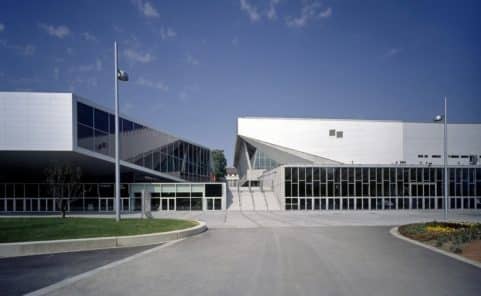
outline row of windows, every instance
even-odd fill
[[[188,184],[164,184],[166,185],[157,184],[152,186],[159,192],[152,192],[151,197],[223,197],[222,184],[194,184],[191,186]],[[42,183],[29,183],[25,184],[21,183],[0,183],[0,198],[13,198],[17,199],[26,198],[49,198],[53,197],[50,185]],[[114,196],[114,184],[108,183],[98,184],[94,183],[72,185],[66,184],[62,186],[56,186],[56,189],[61,191],[63,187],[64,192],[68,192],[69,189],[75,193],[76,197],[89,198],[110,198]],[[131,186],[140,186],[137,184],[121,184],[121,197],[128,197],[132,196],[137,197],[137,193],[131,194],[133,190]]]
[[[408,209],[444,209],[444,198],[421,198],[416,198],[285,198],[285,209],[288,210],[385,210]],[[481,209],[481,198],[449,198],[449,208],[454,209]]]
[[[478,156],[476,155],[449,155],[448,158],[459,159],[457,158],[467,159],[471,157],[469,156],[476,157]],[[420,154],[418,154],[417,158],[429,158],[429,155],[425,154],[426,155]],[[441,155],[431,155],[432,158],[441,158]],[[479,157],[481,158],[481,154]]]
[[[185,142],[174,137],[138,124],[121,117],[119,121],[120,143],[120,159],[162,172],[173,173],[189,180],[202,181],[208,181],[210,173],[210,150]],[[77,106],[77,132],[78,146],[96,152],[113,157],[115,152],[115,120],[114,115],[105,112],[79,102]]]
[[[205,202],[205,210],[222,210],[222,199],[218,198],[192,198],[172,198],[166,199],[152,198],[150,202],[151,211],[198,211],[203,210],[203,202]],[[42,198],[36,199],[24,198],[16,199],[4,199],[0,200],[0,212],[50,212],[59,211],[58,205],[53,198]],[[78,198],[68,204],[68,211],[89,212],[110,212],[114,211],[114,198],[108,198],[97,199],[91,198]],[[142,202],[140,198],[129,199],[124,197],[121,201],[121,210],[125,212],[130,212],[141,211]]]
[[[361,197],[390,196],[442,196],[444,191],[443,168],[385,168],[335,167],[285,167],[285,197],[298,196],[326,196],[330,197],[337,196],[357,196]],[[481,196],[481,168],[450,168],[449,173],[450,180],[449,192],[450,196]]]

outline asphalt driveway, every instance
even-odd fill
[[[324,227],[293,227],[230,229],[214,229],[110,269],[105,270],[55,291],[53,295],[251,295],[446,295],[478,295],[481,290],[481,269],[411,244],[391,236],[389,232],[390,227],[370,226],[328,226]]]

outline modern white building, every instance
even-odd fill
[[[250,186],[270,187],[276,192],[284,209],[394,209],[414,208],[429,209],[442,208],[443,182],[443,125],[436,123],[422,123],[390,121],[334,119],[285,118],[242,117],[237,120],[237,135],[234,164],[238,171],[241,185]],[[479,160],[481,156],[481,124],[448,124],[448,149],[449,177],[452,182],[449,195],[453,197],[451,208],[481,208],[481,168]]]
[[[71,211],[113,211],[114,153],[114,134],[115,118],[112,111],[70,92],[0,92],[0,212],[19,212],[56,211],[54,200],[48,193],[48,185],[44,184],[46,179],[45,169],[50,166],[67,164],[81,169],[83,186],[82,193],[70,205]],[[122,211],[139,211],[141,194],[152,195],[152,209],[163,210],[201,210],[225,208],[225,202],[217,201],[225,198],[225,184],[209,182],[211,171],[211,152],[209,148],[161,131],[122,115],[119,121],[122,194]],[[156,186],[137,186],[148,182]],[[141,187],[148,191],[134,191]]]

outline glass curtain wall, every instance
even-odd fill
[[[150,196],[152,211],[182,211],[221,210],[225,193],[223,189],[223,184],[217,183],[183,183],[179,184],[171,183],[164,184],[160,183],[144,184],[126,183],[121,185],[121,206],[123,212],[133,212],[141,210],[142,198],[142,193]],[[59,199],[52,196],[51,191],[48,184],[39,183],[0,183],[0,212],[53,212],[60,211],[57,204]],[[114,183],[85,183],[76,185],[76,196],[71,196],[68,208],[69,212],[114,212]]]
[[[192,181],[208,181],[210,173],[210,150],[187,142],[159,131],[149,128],[126,119],[120,117],[120,158],[125,161],[154,170]],[[114,115],[82,103],[77,102],[77,132],[78,146],[107,156],[114,157],[115,141],[115,119]]]
[[[284,194],[285,192],[285,210],[383,210],[406,209],[440,209],[444,208],[443,181],[443,167],[342,167],[285,167]],[[472,168],[449,168],[449,208],[454,209],[481,209],[481,168],[470,167]]]

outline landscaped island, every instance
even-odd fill
[[[124,219],[117,223],[114,219],[104,218],[4,218],[0,218],[0,243],[12,242],[33,241],[68,239],[136,235],[186,229],[198,225],[196,221],[172,219]]]
[[[435,222],[420,223],[405,225],[399,227],[399,232],[403,235],[410,238],[450,252],[456,253],[470,259],[481,262],[481,223],[466,223],[444,222]]]

